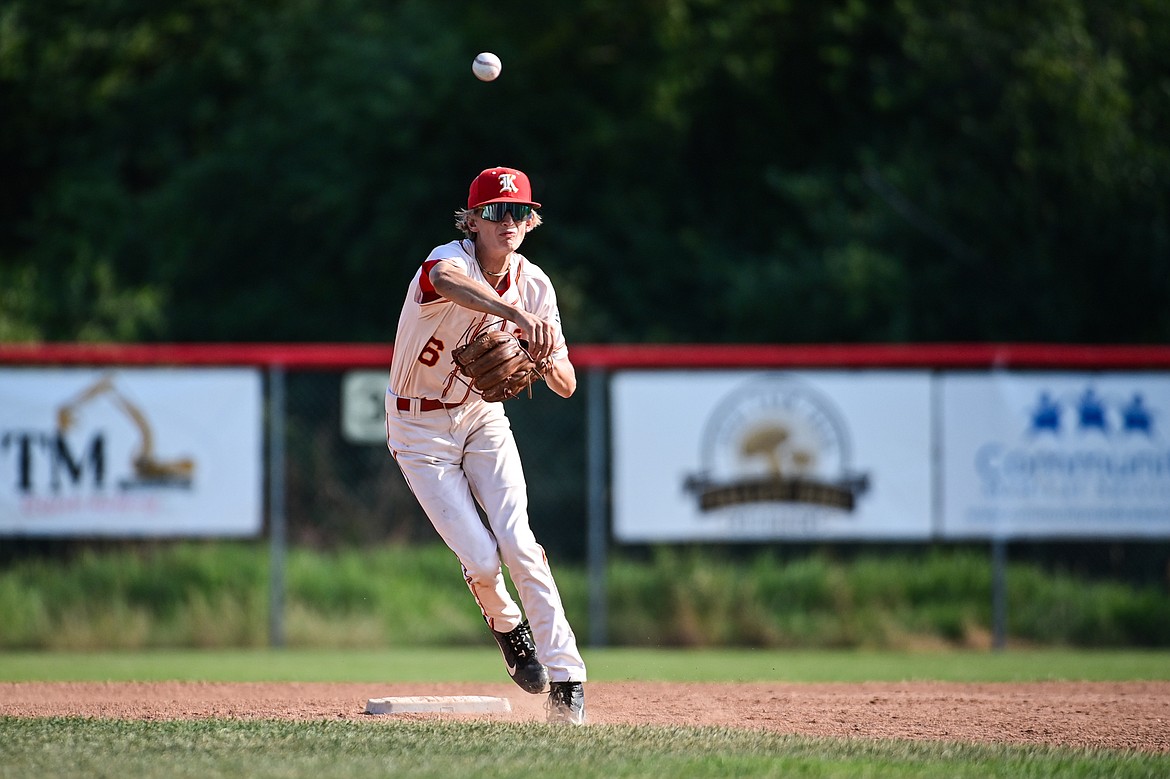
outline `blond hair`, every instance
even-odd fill
[[[473,216],[478,217],[478,212],[482,207],[474,208],[459,209],[454,212],[456,229],[460,231],[468,238],[473,238],[474,235],[468,226],[467,218]],[[534,209],[527,218],[528,228],[529,231],[541,225],[543,221],[539,212]]]

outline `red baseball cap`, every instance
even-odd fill
[[[528,177],[522,172],[516,169],[504,167],[495,167],[482,171],[473,181],[469,189],[468,208],[474,208],[492,203],[505,202],[527,203],[538,209],[542,205],[532,200],[531,187]]]

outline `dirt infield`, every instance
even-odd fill
[[[961,684],[957,683],[763,684],[603,682],[586,685],[589,723],[755,728],[789,734],[857,738],[888,738],[1118,749],[1170,753],[1170,682],[1062,682]],[[386,724],[398,717],[468,717],[473,715],[368,715],[363,712],[368,698],[422,695],[489,695],[509,698],[513,710],[510,714],[476,715],[501,721],[543,721],[543,696],[528,696],[509,684],[145,683],[0,683],[0,716],[78,716],[139,719],[235,718],[344,719]]]

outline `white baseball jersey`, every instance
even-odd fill
[[[474,256],[474,242],[466,239],[447,243],[432,250],[409,285],[400,318],[393,351],[389,390],[398,397],[434,399],[449,402],[461,402],[471,397],[469,386],[453,363],[451,352],[483,330],[504,328],[521,335],[515,324],[463,307],[440,296],[430,282],[429,273],[437,262],[447,259],[457,264],[471,277],[492,286],[494,282],[484,275]],[[506,285],[499,293],[505,302],[527,311],[551,323],[555,331],[556,345],[552,357],[559,360],[568,355],[555,294],[550,278],[537,266],[518,253],[513,257]]]

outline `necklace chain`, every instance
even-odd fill
[[[500,277],[505,276],[508,272],[510,268],[506,266],[501,272],[491,272],[486,270],[480,261],[476,257],[476,261],[479,266],[484,274],[495,277]]]
[[[510,259],[503,270],[499,272],[491,272],[486,270],[479,259],[474,253],[474,241],[472,244],[474,258],[477,264],[485,275],[492,276],[497,278],[505,276],[510,269]]]

